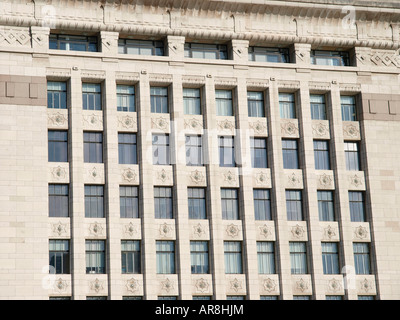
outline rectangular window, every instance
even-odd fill
[[[170,187],[154,187],[154,202],[155,218],[158,219],[173,219],[173,207],[172,188]]]
[[[267,168],[267,142],[266,138],[250,138],[250,146],[251,154],[252,168]]]
[[[248,112],[248,116],[251,117],[265,117],[264,98],[264,93],[262,92],[253,92],[249,91],[247,92]]]
[[[283,139],[282,142],[283,161],[283,165],[284,169],[299,169],[298,145],[297,140],[293,140]]]
[[[208,242],[206,241],[191,241],[190,243],[191,257],[191,273],[194,274],[208,274],[209,272],[209,249]]]
[[[49,39],[49,49],[63,50],[72,51],[76,51],[97,52],[98,50],[98,40],[96,36],[91,36],[69,35],[64,35],[50,34]]]
[[[311,53],[311,64],[315,65],[332,66],[349,66],[350,64],[349,53],[344,51],[328,51],[316,50],[312,50]]]
[[[341,96],[341,106],[342,120],[345,121],[357,121],[356,108],[356,101],[355,96]]]
[[[189,219],[205,219],[207,218],[206,199],[206,189],[202,188],[188,188],[188,207]]]
[[[69,217],[69,186],[61,184],[49,184],[49,217]]]
[[[202,136],[200,135],[187,135],[185,136],[186,150],[186,165],[189,166],[202,166],[204,165],[203,161],[203,157]]]
[[[104,209],[104,187],[95,185],[85,185],[85,218],[105,218]]]
[[[317,191],[318,204],[319,218],[320,221],[335,221],[334,199],[333,192],[331,191]]]
[[[290,255],[291,267],[291,273],[294,274],[307,274],[308,272],[307,255],[306,243],[304,242],[289,242]]]
[[[338,244],[334,242],[328,242],[320,244],[322,245],[322,256],[323,270],[324,274],[339,274],[340,272],[339,259]]]
[[[238,191],[237,189],[233,189],[221,188],[221,200],[222,214],[222,218],[225,220],[238,220],[239,218],[239,206]]]
[[[216,108],[217,117],[218,116],[233,116],[234,114],[233,107],[233,103],[232,90],[215,90]]]
[[[82,86],[82,92],[83,110],[102,110],[102,101],[101,84],[89,83],[83,83]]]
[[[105,240],[86,240],[85,247],[86,245],[86,272],[87,274],[91,273],[96,274],[104,274],[105,272],[106,261],[105,260]]]
[[[275,266],[274,247],[274,243],[272,242],[258,241],[257,244],[258,269],[260,275],[261,274],[274,274],[275,272]]]
[[[234,167],[236,166],[235,157],[235,144],[234,137],[232,136],[221,136],[223,137],[219,137],[219,152],[220,166],[223,167]]]
[[[249,61],[264,62],[287,63],[289,63],[289,49],[285,48],[279,48],[259,47],[249,47]]]
[[[68,162],[68,131],[48,131],[48,162]]]
[[[123,218],[139,218],[138,194],[138,187],[134,186],[120,186],[119,191],[120,189],[120,217]]]
[[[201,109],[201,96],[200,89],[198,88],[183,88],[183,98],[184,110],[184,114],[189,115],[200,115],[202,114]]]
[[[126,112],[134,112],[136,111],[135,102],[135,87],[132,85],[123,85],[119,84],[118,86],[117,84],[117,111]]]
[[[356,142],[344,142],[345,157],[346,163],[346,169],[350,171],[359,171],[361,170],[360,161],[359,144]]]
[[[319,95],[311,94],[310,97],[310,102],[311,116],[312,120],[327,120],[326,107],[325,95]]]
[[[253,192],[254,204],[255,216],[255,220],[271,220],[272,218],[271,212],[270,191],[266,189],[254,189]]]
[[[137,240],[127,241],[122,240],[121,243],[121,256],[122,274],[141,274],[141,256],[140,241]]]
[[[354,222],[365,222],[366,220],[365,209],[364,200],[364,196],[363,192],[356,192],[352,191],[354,192],[349,192],[349,202],[351,221]]]
[[[103,134],[100,132],[84,132],[84,162],[89,163],[103,163]]]
[[[242,261],[242,243],[238,241],[224,241],[225,273],[228,274],[242,274],[243,272]]]
[[[132,133],[118,133],[118,142],[119,160],[119,164],[137,164],[137,141],[136,134]]]
[[[62,82],[48,81],[47,84],[47,104],[48,108],[57,109],[67,109],[67,86],[66,82]]]
[[[371,273],[370,268],[370,255],[369,244],[367,243],[353,243],[354,260],[355,266],[355,270],[356,274],[369,274]]]
[[[318,170],[330,170],[330,164],[329,145],[329,141],[321,140],[315,140],[313,141],[314,147],[314,151],[315,169]]]
[[[170,158],[169,139],[169,135],[167,134],[153,134],[152,138],[153,150],[153,164],[156,165],[169,165],[170,163]]]
[[[151,87],[150,90],[151,108],[151,112],[154,113],[169,113],[168,92],[168,87]]]
[[[164,45],[163,41],[143,40],[118,39],[118,53],[123,54],[147,55],[154,56],[164,56]]]
[[[279,93],[279,97],[280,115],[282,119],[294,119],[296,118],[296,114],[295,99],[294,93]]]
[[[157,274],[175,274],[175,241],[156,241],[156,260]]]
[[[302,192],[299,190],[287,190],[285,191],[286,195],[286,201],[287,219],[290,221],[300,221],[304,220],[303,214],[302,201]]]
[[[190,43],[185,43],[185,57],[192,58],[204,59],[208,59],[227,60],[228,58],[228,51],[226,45],[216,44],[212,44]]]
[[[62,274],[70,274],[70,257],[69,240],[49,240],[49,264],[52,268],[49,273]]]

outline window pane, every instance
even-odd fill
[[[175,243],[172,241],[156,241],[156,257],[157,273],[160,274],[171,274],[175,273]]]
[[[130,186],[120,186],[120,214],[121,218],[139,218],[138,197],[138,187]]]
[[[215,90],[216,104],[216,111],[218,116],[233,116],[233,108],[232,91],[230,90]]]
[[[249,117],[265,117],[264,103],[263,96],[263,92],[249,92],[251,91],[247,92],[248,106],[248,113]]]
[[[306,243],[302,242],[290,242],[289,245],[290,251],[291,269],[291,273],[294,274],[307,274],[308,270],[307,265],[307,260]]]
[[[239,211],[238,190],[236,189],[221,189],[221,200],[222,214],[222,218],[225,220],[238,220],[239,218]]]
[[[192,274],[205,274],[209,273],[208,247],[208,242],[204,241],[192,241],[190,242],[191,254],[191,270]]]
[[[295,103],[294,94],[292,93],[279,93],[279,97],[280,113],[282,120],[283,118],[290,119],[295,119],[296,117]]]
[[[68,131],[48,131],[48,162],[68,162]]]
[[[282,144],[283,162],[284,169],[299,169],[298,151],[297,140],[282,140]]]
[[[364,204],[364,199],[363,192],[349,192],[349,202],[351,221],[354,222],[365,222],[366,220]]]
[[[226,137],[219,137],[219,148],[220,166],[223,167],[236,167],[235,156],[234,141],[234,137],[228,137],[224,136]]]
[[[242,253],[241,242],[228,241],[224,241],[224,245],[225,267],[225,273],[228,274],[241,274],[242,272]]]
[[[301,221],[303,220],[302,203],[301,191],[293,190],[286,190],[286,201],[287,219],[290,221]]]
[[[256,220],[272,220],[271,211],[270,198],[270,194],[269,190],[261,189],[254,189],[253,192],[254,203],[255,217]]]
[[[185,114],[196,115],[200,115],[201,113],[201,104],[200,89],[196,88],[183,88],[183,94],[184,112]]]
[[[155,218],[158,219],[173,219],[173,212],[172,193],[172,189],[169,187],[155,187],[154,190],[154,202]]]
[[[258,267],[259,274],[274,274],[275,272],[274,246],[273,242],[257,242]]]
[[[329,149],[329,145],[328,141],[314,140],[314,151],[315,169],[318,170],[330,170],[330,162]]]
[[[188,205],[189,219],[206,219],[206,194],[205,189],[201,188],[188,188]]]
[[[124,134],[120,133],[118,134],[119,146],[118,144],[119,152],[119,164],[137,164],[137,153],[136,134]]]
[[[335,219],[334,205],[333,196],[333,192],[331,191],[317,191],[318,203],[319,217],[320,221],[334,221]]]
[[[338,248],[337,243],[322,243],[322,256],[323,268],[324,274],[339,274],[340,270],[339,269],[339,261]]]
[[[255,168],[267,168],[267,143],[265,138],[251,138],[250,142],[251,150],[251,155],[252,167]]]

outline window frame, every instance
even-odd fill
[[[96,185],[84,184],[84,191],[85,213],[85,218],[105,218],[106,216],[105,194],[104,189],[104,185]]]
[[[336,221],[335,202],[335,196],[333,191],[331,190],[317,190],[318,211],[319,213],[319,221]],[[331,197],[331,199],[329,199],[328,193]]]
[[[224,254],[225,270],[225,274],[243,274],[243,246],[242,241],[224,241],[223,246],[224,244]],[[232,262],[236,262],[237,264],[228,263],[229,261]],[[228,248],[228,243],[233,246],[229,247]],[[234,243],[235,244],[237,248],[233,248]]]
[[[257,250],[258,272],[260,274],[276,274],[276,270],[275,251],[275,246],[273,241],[258,241],[256,242]]]
[[[83,131],[84,157],[84,163],[103,163],[104,157],[103,132],[91,131]]]
[[[326,106],[327,105],[326,100],[326,95],[324,94],[310,94],[310,101],[311,119],[314,120],[328,120]],[[317,98],[323,98],[319,101],[317,101]],[[315,101],[312,100],[315,99]]]
[[[349,202],[350,216],[351,222],[367,222],[367,215],[365,203],[365,193],[362,191],[349,191],[348,194],[349,198]]]
[[[173,187],[154,186],[154,209],[155,219],[174,219],[173,194]],[[163,194],[159,193],[162,192]]]
[[[339,51],[321,50],[311,50],[310,54],[311,60],[311,64],[314,65],[320,66],[350,66],[350,55],[348,51],[343,51],[337,50]],[[318,59],[322,59],[320,60],[327,62],[332,62],[332,64],[324,64],[318,63]],[[338,63],[335,65],[335,61],[336,62]]]
[[[188,187],[188,216],[190,220],[195,219],[207,219],[207,192],[206,188],[192,187]],[[200,192],[203,193],[203,196],[199,195],[197,196],[192,194],[194,190],[202,191]],[[195,205],[196,202],[198,202],[198,205]]]
[[[203,139],[202,135],[195,135],[191,134],[189,135],[185,135],[185,140],[186,162],[186,166],[203,166],[205,165],[204,161],[203,146]],[[194,164],[192,160],[196,160]],[[191,156],[194,154],[196,156]],[[192,140],[197,140],[195,141]]]
[[[169,87],[167,86],[151,86],[150,89],[150,99],[151,113],[160,114],[167,114],[170,112],[169,99]]]
[[[279,92],[279,102],[280,118],[283,119],[297,119],[297,105],[296,101],[297,101],[295,93],[291,92]]]
[[[116,85],[117,107],[117,111],[120,112],[136,112],[136,89],[135,85],[122,84],[118,84]],[[132,94],[128,91],[132,89]],[[121,92],[123,91],[124,88],[126,92]]]
[[[119,164],[138,164],[137,149],[138,151],[137,144],[137,133],[119,132],[118,135],[118,154]],[[127,141],[129,140],[133,140],[131,141]]]
[[[86,270],[86,274],[105,274],[107,269],[106,262],[107,264],[106,257],[106,240],[101,240],[85,239],[85,248]],[[99,261],[101,265],[96,265]],[[92,247],[87,245],[94,245]]]
[[[280,63],[290,63],[290,59],[289,50],[288,48],[282,48],[266,47],[254,46],[250,46],[248,50],[249,54],[249,61],[259,62]],[[270,61],[269,57],[275,57],[277,61]],[[257,57],[265,57],[266,59],[257,60]]]
[[[141,248],[141,240],[121,240],[121,274],[141,274],[142,270]],[[131,245],[128,247],[126,246]]]
[[[265,118],[266,116],[264,93],[263,91],[247,91],[248,116],[251,117],[261,117]],[[260,97],[256,96],[261,96],[261,99]]]
[[[290,259],[291,265],[291,274],[308,274],[308,270],[309,268],[308,263],[307,244],[306,242],[296,241],[290,241],[289,244]]]
[[[70,216],[69,203],[70,198],[69,197],[69,185],[67,184],[54,184],[52,183],[48,185],[48,197],[49,205],[48,203],[49,211],[49,217],[68,217]],[[65,194],[57,193],[54,192],[57,192],[55,189],[57,187],[61,187],[60,188],[64,189],[64,193]],[[61,214],[52,214],[59,211],[54,208],[60,206],[62,209],[60,213]],[[59,192],[62,192],[63,190],[59,190]],[[64,207],[66,204],[66,210]]]
[[[195,88],[185,87],[184,86],[182,95],[183,97],[184,114],[187,115],[202,115],[202,92],[201,88]],[[193,95],[191,95],[187,93],[190,92],[197,92]]]
[[[357,106],[357,96],[353,95],[341,95],[341,107],[342,121],[358,121]],[[348,103],[344,100],[351,97],[352,103]]]
[[[69,162],[69,134],[68,130],[48,130],[48,162]]]
[[[267,138],[261,137],[250,137],[250,146],[251,160],[252,168],[268,168],[268,147],[267,149],[268,143]],[[261,144],[265,144],[262,147]]]
[[[240,220],[241,218],[239,198],[240,194],[239,193],[239,189],[237,188],[221,188],[221,201],[222,219],[225,220]],[[230,194],[234,193],[233,196],[229,197],[227,193],[229,190]]]
[[[322,242],[321,244],[322,258],[323,270],[323,274],[327,275],[328,274],[340,274],[340,263],[339,246],[337,242]]]
[[[219,159],[219,166],[222,167],[236,167],[235,143],[236,141],[235,136],[220,136],[218,137]]]
[[[191,274],[208,274],[210,273],[210,269],[209,246],[209,241],[205,241],[191,240],[190,242],[190,246],[191,268]],[[194,248],[194,244],[202,245],[202,248]],[[202,262],[198,264],[193,263],[196,261],[198,262]],[[194,249],[198,249],[199,250],[194,250]]]
[[[304,221],[305,219],[304,210],[303,197],[302,190],[295,190],[287,189],[285,190],[286,200],[286,204],[287,220],[290,221]],[[298,210],[299,208],[300,212]],[[299,197],[297,196],[300,195]]]
[[[49,239],[49,266],[53,268],[50,269],[50,273],[55,274],[71,274],[71,266],[70,243],[70,239]],[[53,243],[55,247],[51,248]],[[54,259],[54,263],[52,263],[52,258]],[[62,245],[65,248],[61,248]],[[62,261],[57,261],[60,259]],[[65,247],[66,244],[66,249]]]
[[[153,165],[169,165],[171,164],[170,143],[169,134],[154,134],[153,132],[152,137],[152,147],[153,161]],[[165,141],[160,141],[160,137],[164,138]],[[160,157],[160,150],[162,155],[165,155],[162,157]],[[155,153],[157,153],[157,156],[155,156]]]
[[[99,45],[98,36],[90,36],[66,34],[49,34],[49,49],[58,50],[72,51],[85,52],[99,52]],[[75,45],[80,44],[85,46],[85,50],[70,49],[70,44]],[[63,43],[65,46],[65,48],[62,48]]]
[[[314,152],[315,170],[331,170],[330,148],[330,141],[328,140],[313,140]]]
[[[255,220],[258,221],[268,221],[272,220],[271,199],[271,194],[270,189],[253,189],[253,200],[254,204]],[[266,196],[266,198],[262,198],[256,197],[256,193],[262,193],[260,192],[265,192]],[[260,209],[260,207],[267,208],[269,209],[265,210]],[[261,201],[264,204],[260,205]]]
[[[356,141],[344,141],[345,160],[346,162],[346,170],[351,171],[362,171],[361,166],[360,147],[360,143]],[[348,147],[352,144],[352,148]]]
[[[82,109],[84,110],[97,111],[102,111],[103,107],[102,94],[103,90],[102,85],[101,83],[83,82],[82,83]]]
[[[229,60],[228,46],[224,44],[201,43],[190,42],[186,42],[184,46],[184,57],[187,58],[201,59],[220,60]],[[213,58],[205,56],[208,53],[214,53],[215,57]],[[194,52],[200,55],[201,56],[194,56]]]
[[[296,139],[282,139],[282,146],[283,168],[286,169],[300,169],[299,148],[299,141]],[[288,144],[290,143],[291,145]]]
[[[175,274],[176,272],[176,245],[175,241],[171,240],[156,240],[156,273],[159,274]],[[166,246],[161,248],[161,247],[157,246],[163,244],[171,246],[173,250],[168,250]],[[163,261],[168,263],[164,266],[162,263]]]
[[[140,217],[139,206],[139,187],[137,186],[125,185],[120,185],[119,187],[120,209],[120,218],[136,219]],[[131,190],[130,195],[127,195],[126,192],[129,188]],[[137,194],[132,195],[132,192]],[[132,191],[135,190],[135,192]]]
[[[160,40],[150,40],[134,39],[130,39],[118,38],[118,54],[127,54],[147,56],[165,56],[165,46],[164,41]],[[138,51],[137,53],[127,52],[131,49],[135,49]],[[144,53],[146,49],[151,50],[151,54]]]
[[[68,86],[67,81],[57,81],[47,80],[47,108],[50,109],[59,109],[61,110],[68,109]],[[60,90],[56,90],[55,88],[49,88],[49,86],[51,87],[51,85],[55,85],[56,84],[62,85]],[[57,107],[55,103],[55,101],[58,100]]]

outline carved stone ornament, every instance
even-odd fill
[[[335,279],[332,279],[328,281],[328,290],[331,292],[337,292],[342,290],[342,285],[339,280]]]
[[[296,288],[302,292],[306,291],[308,289],[308,285],[307,281],[303,281],[305,280],[301,278],[299,281],[296,281]]]
[[[30,46],[31,39],[28,28],[19,28],[5,27],[0,30],[0,46],[13,46],[11,47],[18,46]]]
[[[103,227],[97,222],[93,222],[95,223],[90,224],[89,230],[91,234],[97,236],[101,236],[103,233]]]
[[[60,278],[55,281],[54,286],[55,291],[61,293],[65,292],[68,286],[67,281],[62,279],[63,278]]]
[[[257,185],[267,185],[270,180],[269,177],[270,176],[266,173],[261,171],[257,173],[255,177]]]
[[[263,287],[265,291],[270,292],[275,291],[276,289],[276,283],[273,279],[269,278],[265,279],[264,279],[263,283]]]
[[[373,287],[370,281],[366,278],[363,279],[365,280],[360,281],[360,286],[361,290],[367,293],[368,292],[371,290],[372,290]]]
[[[209,291],[209,285],[208,281],[202,278],[197,280],[195,285],[197,293],[198,292],[204,293]]]
[[[205,181],[205,178],[202,172],[198,170],[197,170],[190,172],[190,178],[192,181],[193,182],[197,184],[201,183]]]
[[[61,223],[59,220],[59,222],[52,225],[53,233],[59,235],[57,236],[62,236],[63,234],[67,234],[66,227],[68,225]]]
[[[356,237],[356,238],[361,239],[366,239],[368,235],[368,232],[366,228],[360,225],[360,226],[356,228],[354,232]]]
[[[54,114],[48,114],[48,122],[50,125],[59,126],[63,126],[68,122],[68,118],[65,115],[58,112]]]
[[[90,177],[94,180],[100,179],[101,178],[101,174],[96,167],[91,168],[93,169],[88,170],[89,177]]]
[[[329,227],[324,228],[324,232],[325,238],[331,239],[336,236],[336,230],[329,225],[327,226]]]
[[[152,128],[155,128],[163,130],[167,130],[169,126],[169,121],[164,118],[160,117],[161,118],[154,118],[151,120],[152,126]]]
[[[350,137],[357,138],[359,135],[359,128],[353,124],[346,124],[348,125],[344,125],[344,129],[343,129],[346,135]]]
[[[161,225],[160,224],[159,231],[160,235],[163,237],[167,237],[171,236],[172,227],[166,223],[165,223]]]
[[[283,134],[285,134],[285,133],[291,136],[293,136],[297,135],[299,130],[297,126],[297,125],[292,122],[285,122],[281,124],[281,129]]]
[[[131,222],[127,225],[125,225],[125,233],[130,234],[128,235],[132,236],[138,232],[137,230],[137,226],[135,225]]]
[[[103,281],[100,281],[100,280],[96,278],[96,279],[90,282],[90,289],[91,291],[95,291],[97,293],[103,290],[104,289],[103,285]]]
[[[122,175],[123,179],[129,182],[136,181],[136,176],[137,178],[136,172],[129,168],[128,169],[124,169]]]
[[[166,182],[164,181],[169,180],[169,176],[167,172],[163,169],[157,173],[157,177],[159,181],[160,179],[162,182]]]
[[[195,234],[199,237],[201,237],[204,233],[205,235],[205,231],[203,226],[200,223],[193,227],[194,230],[194,234]]]
[[[100,115],[92,114],[91,115],[85,116],[83,116],[83,119],[86,124],[90,126],[97,126],[102,124],[103,122],[102,117]]]
[[[312,126],[313,130],[313,134],[321,137],[327,135],[329,131],[329,129],[327,125],[323,123],[317,123]]]
[[[174,284],[172,280],[171,282],[171,280],[167,278],[166,280],[161,281],[161,290],[168,292],[169,292],[174,289]]]
[[[272,234],[271,227],[267,226],[269,225],[264,224],[264,225],[259,227],[260,231],[260,234],[266,238],[268,238],[273,235]]]
[[[304,237],[305,233],[305,231],[303,227],[297,224],[297,225],[292,227],[291,232],[294,235],[292,236],[299,239]]]
[[[236,182],[236,175],[230,171],[227,172],[223,174],[224,176],[224,181],[226,181],[230,184],[232,184]]]
[[[227,119],[226,120],[220,121],[217,122],[217,126],[222,130],[227,130],[231,131],[235,129],[235,125],[234,122]]]
[[[126,287],[128,291],[133,293],[138,291],[140,287],[138,280],[132,278],[126,281]]]
[[[323,187],[331,187],[332,185],[333,180],[331,176],[330,176],[325,173],[321,175],[320,174],[319,181],[320,185]]]
[[[300,185],[301,183],[300,177],[297,176],[294,172],[288,176],[288,181],[289,185],[293,186],[294,187]]]
[[[136,124],[136,120],[132,117],[127,115],[126,116],[122,116],[118,118],[118,120],[122,127],[129,129],[130,129],[134,128]]]
[[[57,167],[52,169],[52,174],[53,178],[58,179],[56,180],[61,180],[65,179],[67,174],[66,169],[60,166]]]
[[[236,277],[234,280],[230,281],[230,288],[236,292],[237,292],[242,289],[242,281],[239,281]]]
[[[201,121],[195,118],[191,118],[193,119],[185,119],[184,124],[184,128],[187,129],[193,129],[197,130],[198,129],[202,129],[203,127],[203,125]]]
[[[363,185],[363,182],[361,177],[359,177],[356,173],[355,175],[350,177],[349,180],[350,178],[350,184],[358,188],[359,187]]]
[[[267,129],[267,127],[266,123],[259,120],[255,122],[249,122],[249,127],[255,131],[255,133],[262,134],[260,133],[265,133]]]
[[[227,226],[226,231],[227,235],[233,238],[238,236],[239,234],[239,227],[233,224],[231,224]]]

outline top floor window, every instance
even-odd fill
[[[51,34],[49,37],[49,48],[58,50],[77,51],[98,52],[98,40],[96,36],[92,36],[70,35],[63,35]]]
[[[350,62],[349,53],[344,51],[330,51],[312,50],[311,53],[311,64],[315,65],[336,66],[350,66]]]
[[[207,59],[228,60],[228,51],[226,45],[214,44],[191,43],[185,43],[185,57],[194,58]]]
[[[164,45],[163,41],[143,40],[118,39],[118,52],[121,54],[149,55],[154,56],[164,56]]]
[[[289,50],[286,48],[278,48],[258,47],[249,47],[249,61],[264,62],[288,63],[289,63]]]

